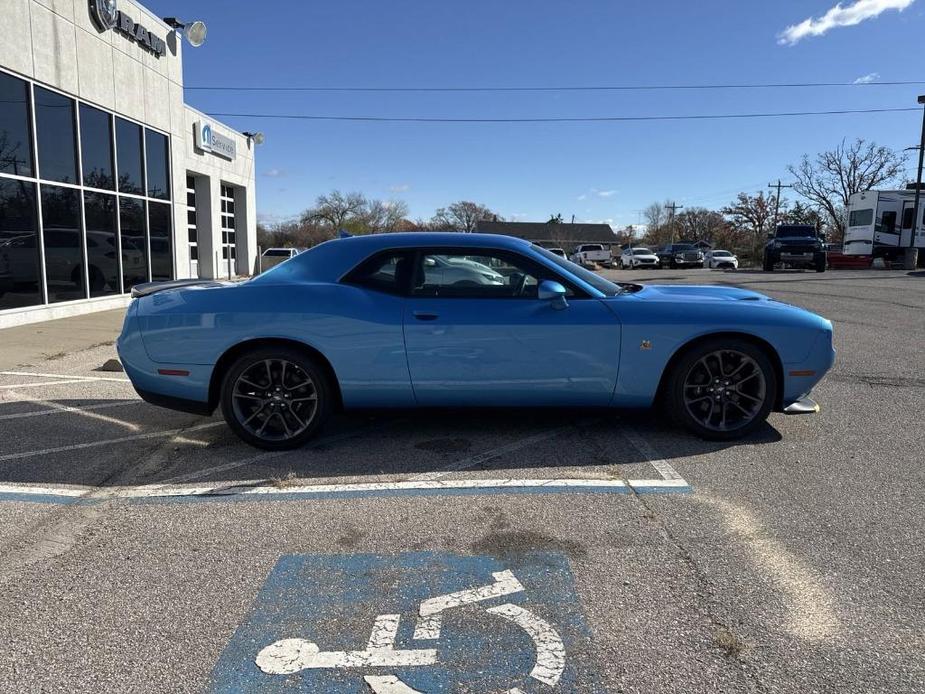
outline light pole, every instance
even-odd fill
[[[920,207],[923,169],[923,162],[925,162],[925,95],[920,95],[917,100],[919,104],[923,105],[923,119],[919,155],[915,193],[914,197],[913,216],[909,249],[907,249],[906,256],[905,269],[912,270],[916,269],[918,254],[918,250],[916,247],[916,233],[920,223]]]

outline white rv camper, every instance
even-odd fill
[[[849,198],[848,213],[848,225],[845,233],[844,250],[845,255],[870,255],[876,257],[887,257],[896,255],[899,249],[909,248],[913,226],[914,190],[894,190],[890,191],[867,191],[854,194]],[[920,249],[925,248],[925,209],[920,209],[915,246]],[[925,208],[925,192],[921,197],[920,208]]]

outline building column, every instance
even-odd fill
[[[245,187],[235,185],[234,190],[236,233],[236,275],[257,275],[257,243],[256,220],[256,194],[253,186]]]
[[[203,175],[195,174],[195,184],[199,269],[200,277],[212,279],[223,276],[222,268],[221,247],[220,182],[215,178]],[[216,264],[216,251],[218,255],[218,268]]]

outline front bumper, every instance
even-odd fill
[[[815,401],[808,397],[805,397],[784,408],[783,413],[789,415],[798,415],[815,414],[819,412],[821,408]]]

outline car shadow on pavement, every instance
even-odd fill
[[[495,471],[508,478],[549,468],[557,477],[587,474],[594,467],[621,467],[707,455],[741,445],[768,445],[781,440],[780,434],[767,423],[743,440],[726,442],[706,441],[671,426],[652,411],[511,408],[359,411],[335,415],[305,447],[282,453],[264,452],[240,442],[219,417],[205,418],[163,410],[138,401],[63,399],[44,402],[44,408],[81,408],[82,414],[71,412],[42,416],[23,416],[25,403],[0,403],[0,427],[7,435],[0,449],[0,483],[57,485],[118,486],[171,482],[220,483],[252,479],[404,477],[432,473]]]

